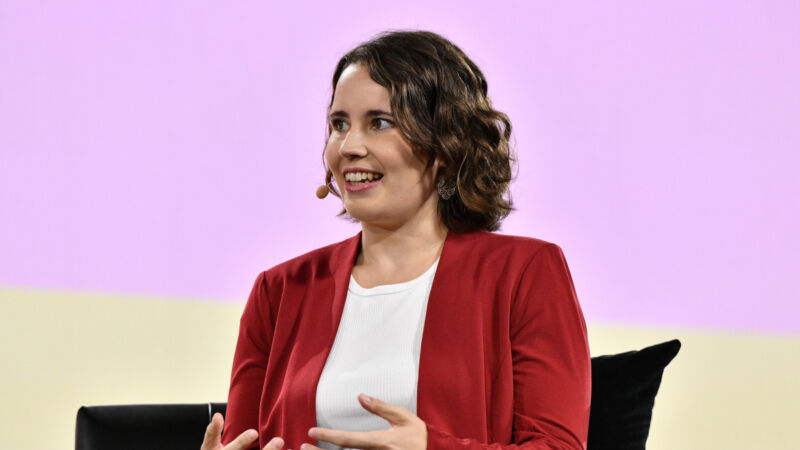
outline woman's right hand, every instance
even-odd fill
[[[207,427],[201,450],[244,450],[250,447],[258,438],[258,432],[253,429],[249,429],[240,434],[237,438],[224,447],[221,443],[221,435],[223,428],[224,421],[223,416],[219,413],[215,413],[211,421]],[[275,437],[265,446],[263,450],[280,450],[283,446],[283,441],[280,437]]]

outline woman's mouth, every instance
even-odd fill
[[[378,185],[383,176],[382,174],[374,172],[364,172],[352,171],[344,174],[345,183],[345,187],[348,192],[360,192]]]

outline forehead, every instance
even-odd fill
[[[379,108],[389,109],[391,102],[389,90],[372,80],[367,68],[358,64],[352,64],[345,68],[337,82],[331,110],[341,110],[355,113],[361,110],[367,110]]]

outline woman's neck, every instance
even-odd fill
[[[404,223],[401,227],[389,228],[362,223],[361,247],[352,273],[359,284],[365,287],[371,287],[376,285],[397,283],[410,280],[423,273],[434,263],[441,253],[448,229],[435,213],[432,217],[424,217]]]

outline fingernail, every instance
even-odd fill
[[[283,447],[284,443],[284,441],[280,438],[274,438],[273,441],[274,445],[276,449],[280,449]]]
[[[317,428],[313,427],[309,429],[308,433],[309,437],[317,439],[316,438]]]
[[[252,440],[258,437],[258,432],[255,430],[251,429],[244,432],[246,433],[245,435],[247,439]]]
[[[369,396],[365,394],[360,394],[362,398],[362,401],[367,404],[371,404],[373,399]]]

